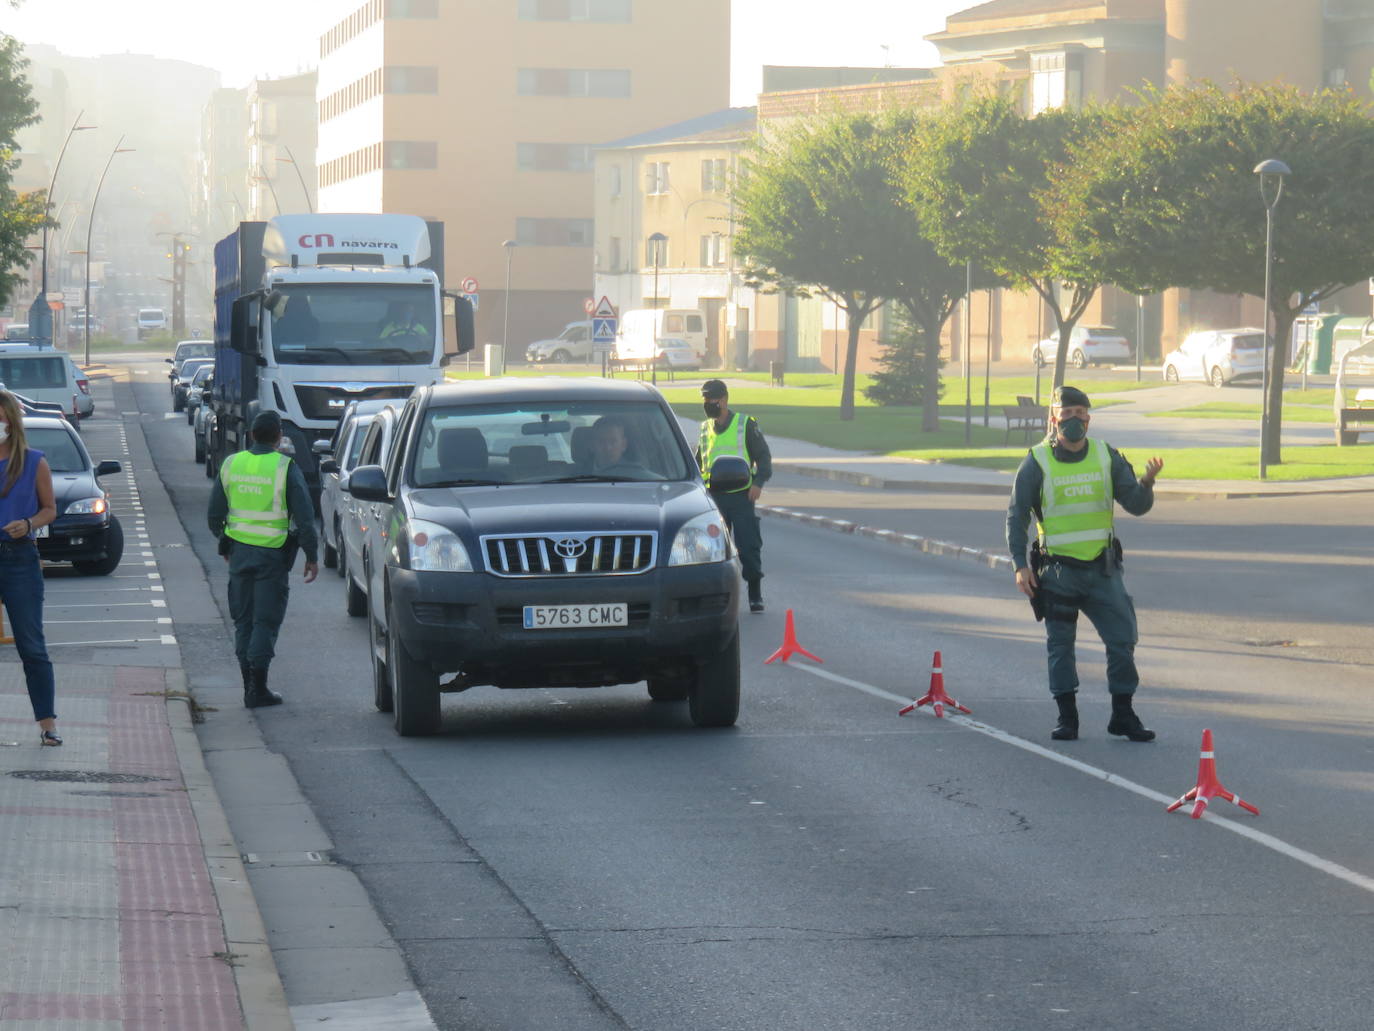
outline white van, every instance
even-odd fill
[[[73,422],[77,422],[82,414],[81,400],[83,392],[78,382],[74,367],[66,352],[49,349],[28,349],[22,352],[16,348],[0,350],[0,382],[7,390],[32,400],[58,404]]]
[[[167,317],[165,311],[160,308],[139,308],[137,316],[137,327],[138,339],[142,340],[151,333],[167,329]]]
[[[705,361],[707,350],[706,320],[703,313],[696,309],[638,309],[624,312],[621,317],[616,342],[616,358],[621,361],[651,361],[659,351],[658,345],[663,340],[684,341],[697,357],[699,364]]]

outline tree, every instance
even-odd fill
[[[1237,85],[1232,91],[1207,83],[1146,93],[1143,104],[1102,134],[1079,141],[1047,205],[1058,235],[1080,239],[1082,252],[1110,280],[1138,294],[1176,286],[1263,297],[1265,273],[1265,209],[1253,169],[1264,159],[1279,158],[1292,168],[1276,211],[1273,281],[1270,306],[1276,342],[1268,368],[1268,437],[1263,443],[1267,463],[1279,464],[1283,379],[1292,324],[1302,309],[1374,274],[1374,121],[1361,101],[1348,90],[1324,90],[1311,95],[1285,85]]]
[[[13,172],[18,165],[16,138],[21,129],[38,121],[37,108],[23,72],[28,62],[22,57],[20,43],[12,37],[0,34],[0,304],[7,303],[11,293],[23,278],[16,270],[26,267],[32,258],[25,246],[27,239],[42,227],[45,217],[45,206],[42,192],[19,194],[12,188]]]
[[[1036,290],[1055,317],[1059,340],[1052,383],[1057,387],[1063,382],[1070,335],[1105,278],[1083,255],[1073,235],[1055,235],[1044,213],[1051,181],[1073,142],[1103,122],[1107,115],[1103,110],[1050,109],[1029,120],[1021,114],[1016,96],[986,90],[933,116],[926,130],[912,140],[901,181],[925,233],[944,257],[959,264],[970,262],[1011,284]]]

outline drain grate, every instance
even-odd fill
[[[90,771],[36,770],[10,771],[10,776],[24,780],[52,782],[115,784],[139,784],[166,780],[166,778],[144,774]]]

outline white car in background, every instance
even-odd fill
[[[1195,380],[1206,381],[1219,388],[1235,380],[1248,379],[1262,379],[1265,336],[1263,328],[1237,328],[1196,332],[1189,335],[1178,348],[1166,355],[1163,364],[1163,376],[1166,381]]]
[[[1129,341],[1114,327],[1097,325],[1085,326],[1079,325],[1072,330],[1066,357],[1069,364],[1080,369],[1091,365],[1129,361],[1133,359],[1134,351]],[[1059,334],[1057,330],[1039,342],[1032,347],[1032,360],[1038,368],[1054,363],[1058,348]]]

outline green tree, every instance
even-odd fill
[[[45,215],[42,191],[19,195],[13,188],[13,173],[18,164],[16,137],[21,129],[38,121],[37,110],[24,71],[28,63],[22,56],[20,43],[12,37],[0,33],[0,304],[8,303],[10,295],[23,278],[18,271],[28,265],[32,256],[25,246],[27,239],[42,227]]]
[[[942,255],[957,263],[971,262],[1010,284],[1035,290],[1055,317],[1059,340],[1052,384],[1063,384],[1070,334],[1105,279],[1080,248],[1074,235],[1055,235],[1044,211],[1051,182],[1073,143],[1108,119],[1105,110],[1051,109],[1031,119],[1022,116],[1018,96],[996,91],[981,91],[933,116],[923,133],[913,136],[900,180],[925,232]]]
[[[1324,90],[1311,95],[1284,85],[1239,85],[1229,91],[1211,83],[1147,93],[1143,104],[1099,136],[1079,141],[1047,204],[1057,234],[1076,238],[1091,265],[1102,268],[1107,279],[1139,294],[1176,286],[1263,297],[1265,276],[1265,208],[1253,169],[1262,161],[1276,157],[1292,168],[1275,213],[1273,282],[1270,306],[1276,342],[1268,368],[1268,436],[1263,445],[1268,463],[1279,464],[1283,379],[1292,324],[1302,309],[1374,274],[1374,121],[1363,103],[1349,90]]]

